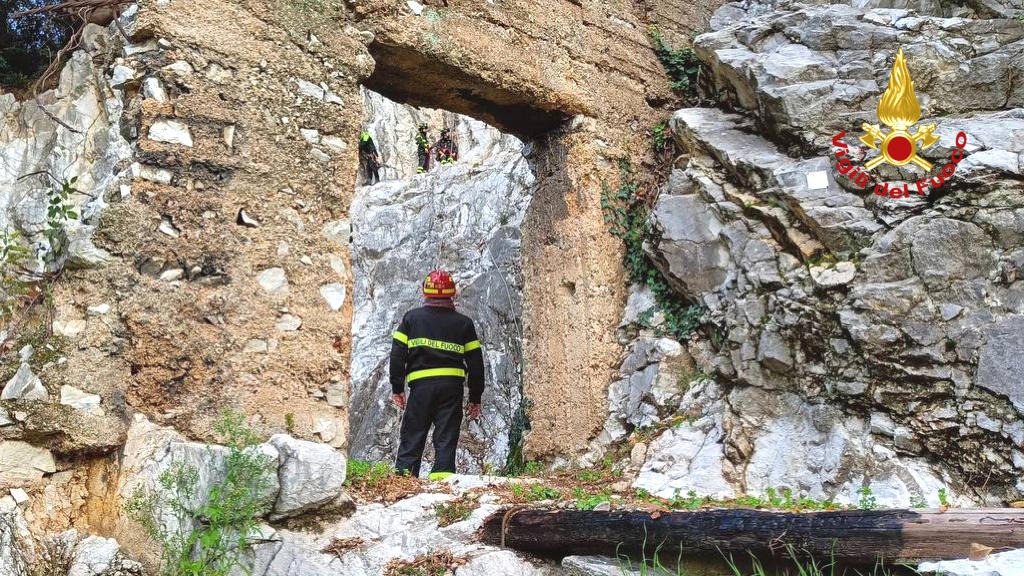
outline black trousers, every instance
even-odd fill
[[[446,472],[455,473],[456,452],[463,414],[463,404],[464,386],[462,382],[440,382],[438,383],[421,383],[410,387],[401,428],[401,436],[396,465],[396,470],[401,473],[408,473],[414,477],[419,475],[422,455],[425,445],[428,431],[433,424],[433,444],[436,458],[430,473]]]
[[[423,173],[429,171],[430,156],[427,150],[420,148],[418,151],[418,165],[417,169],[419,173]]]
[[[374,183],[374,179],[378,182],[380,181],[379,170],[379,164],[373,159],[364,159],[364,169],[366,176],[366,184],[370,185]]]

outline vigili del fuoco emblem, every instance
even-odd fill
[[[865,169],[870,171],[884,161],[894,166],[902,166],[912,162],[927,172],[932,168],[932,164],[920,157],[918,153],[917,143],[921,142],[921,149],[929,148],[941,138],[931,133],[937,128],[935,124],[920,126],[913,135],[906,130],[919,121],[921,114],[921,108],[914,92],[914,83],[911,79],[902,47],[897,54],[889,79],[888,85],[877,107],[877,114],[880,121],[892,129],[886,136],[878,125],[863,124],[862,129],[868,132],[859,139],[869,147],[880,151],[880,155],[866,162]],[[876,145],[876,141],[881,141],[881,145]]]

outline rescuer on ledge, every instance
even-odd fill
[[[404,412],[396,468],[398,472],[418,477],[428,429],[433,425],[433,442],[435,458],[429,479],[442,479],[455,473],[456,451],[462,419],[464,386],[468,381],[469,397],[467,413],[471,420],[480,417],[484,377],[483,354],[473,320],[456,311],[453,299],[456,293],[456,286],[450,274],[442,270],[429,273],[422,286],[426,305],[407,312],[393,336],[390,364],[390,379],[394,404]],[[406,382],[409,386],[408,399],[405,390]]]

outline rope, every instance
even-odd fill
[[[501,533],[501,546],[503,549],[506,545],[506,537],[508,525],[513,515],[529,507],[524,505],[520,505],[511,508],[507,511],[505,513],[502,520]]]

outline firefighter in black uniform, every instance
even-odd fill
[[[372,185],[375,178],[377,183],[380,181],[379,171],[380,163],[380,159],[374,142],[368,131],[362,131],[359,146],[359,155],[362,161],[367,180],[365,185]]]
[[[439,164],[445,165],[455,163],[458,159],[458,148],[451,135],[449,128],[442,129],[440,138],[434,147],[436,151],[436,158]]]
[[[473,320],[456,311],[453,302],[456,290],[452,276],[446,272],[436,270],[428,276],[423,285],[425,305],[407,312],[393,336],[390,364],[390,378],[395,406],[405,411],[401,427],[401,438],[396,464],[396,471],[418,477],[428,431],[432,424],[435,459],[429,479],[442,479],[455,473],[456,453],[462,417],[464,385],[468,383],[469,397],[467,413],[471,420],[480,417],[484,377],[483,355]],[[408,400],[405,391],[406,382],[409,386]]]
[[[416,138],[418,159],[417,173],[424,173],[429,171],[430,155],[431,147],[428,132],[428,127],[425,123],[419,125]]]

